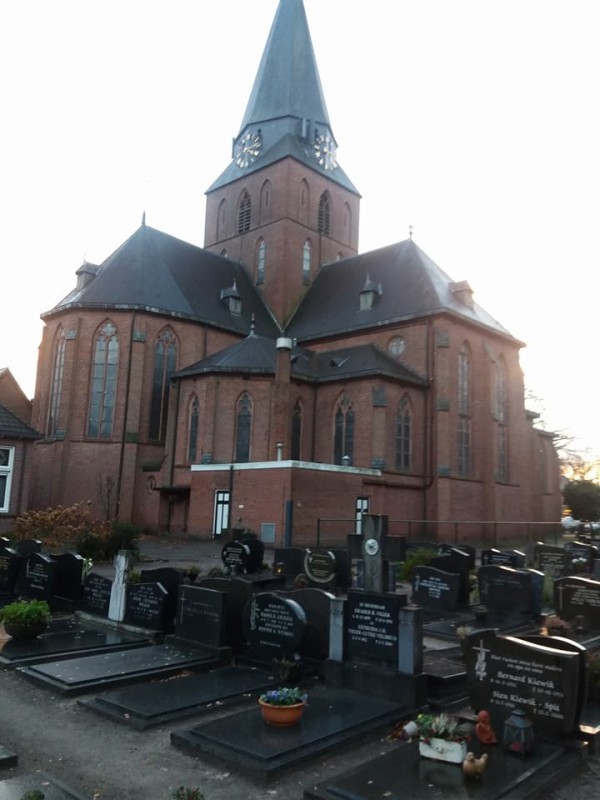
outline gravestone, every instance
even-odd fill
[[[304,564],[304,571],[311,583],[319,585],[322,587],[330,587],[335,584],[336,574],[336,558],[334,554],[331,550],[321,549],[307,549],[305,553]]]
[[[490,712],[493,721],[500,723],[507,719],[515,708],[523,709],[532,720],[538,731],[548,737],[573,736],[577,733],[583,693],[582,676],[585,669],[585,649],[573,642],[554,642],[551,637],[528,637],[502,636],[491,630],[481,630],[467,636],[465,649],[470,703],[475,712],[484,709]]]
[[[222,549],[221,554],[222,561],[225,567],[233,574],[252,574],[258,572],[262,566],[264,554],[264,545],[262,541],[253,537],[247,537],[249,538],[237,539],[225,544]]]
[[[201,586],[185,586],[181,587],[176,620],[175,636],[180,639],[201,644],[212,648],[219,648],[224,646],[226,642],[225,630],[225,608],[226,596],[223,592]]]
[[[184,581],[184,576],[182,571],[169,567],[158,567],[160,568],[141,570],[140,575],[140,582],[145,583],[160,583],[167,593],[164,603],[164,614],[165,622],[169,631],[173,629],[177,612],[177,608],[179,593]]]
[[[450,573],[456,573],[459,577],[457,602],[457,606],[461,607],[465,607],[469,605],[470,585],[469,579],[470,565],[473,559],[471,555],[454,547],[450,547],[441,555],[428,561],[428,566]]]
[[[81,598],[83,571],[85,562],[81,555],[70,553],[50,554],[50,558],[56,564],[53,605],[57,608],[71,610],[79,605]]]
[[[437,547],[439,554],[442,555],[450,553],[454,550],[458,550],[468,555],[469,557],[469,570],[475,569],[476,565],[476,548],[469,544],[458,544],[440,543]]]
[[[363,588],[368,591],[385,592],[395,589],[395,580],[391,578],[390,562],[404,562],[406,555],[406,541],[404,537],[388,537],[388,517],[384,515],[365,514],[362,518],[362,534],[349,534],[347,538],[348,554],[351,559],[360,559],[362,563],[362,574]]]
[[[114,559],[115,576],[112,583],[109,610],[109,619],[118,622],[122,622],[124,618],[126,603],[126,593],[130,564],[130,551],[123,550],[118,552]]]
[[[412,602],[430,612],[436,612],[442,615],[447,612],[455,611],[458,605],[460,578],[459,573],[448,572],[426,565],[415,566],[412,575]]]
[[[304,562],[306,551],[304,548],[292,547],[285,547],[283,548],[276,548],[274,551],[273,566],[274,570],[281,569],[282,573],[287,579],[292,580],[297,576],[304,572]]]
[[[578,621],[586,630],[595,631],[600,631],[600,581],[578,576],[568,576],[554,580],[554,609],[561,618],[570,621]]]
[[[243,627],[248,646],[243,655],[244,660],[265,666],[272,664],[273,659],[282,659],[293,660],[303,640],[306,627],[306,615],[299,603],[289,597],[285,597],[272,593],[266,592],[254,595],[246,606],[243,619]]]
[[[569,554],[572,560],[571,565],[571,572],[590,573],[592,569],[593,559],[598,558],[599,551],[596,546],[580,541],[565,542],[564,548]]]
[[[42,541],[35,539],[24,539],[16,542],[15,547],[18,553],[26,557],[35,554],[41,554],[42,548]]]
[[[382,594],[355,590],[348,593],[345,624],[346,640],[345,652],[347,658],[361,660],[365,659],[379,663],[388,664],[394,667],[398,665],[399,649],[399,611],[406,603],[406,595]]]
[[[8,546],[2,545],[0,548],[0,602],[10,602],[17,594],[17,584],[21,570],[23,565],[24,557]]]
[[[169,632],[173,630],[173,617],[167,613],[168,592],[159,582],[145,583],[128,584],[126,591],[126,605],[123,623],[137,627],[149,629],[154,631]]]
[[[515,568],[525,568],[526,564],[526,554],[518,550],[501,550],[494,548],[481,550],[481,566],[487,566],[492,565],[505,566]]]
[[[110,579],[96,573],[91,573],[84,579],[82,590],[81,611],[91,615],[106,619],[108,616],[112,583]]]
[[[480,602],[493,612],[516,617],[525,615],[532,616],[534,612],[534,603],[532,579],[532,574],[525,570],[517,570],[507,566],[497,565],[489,565],[479,567],[478,577]]]
[[[206,577],[196,582],[197,586],[222,592],[224,596],[224,614],[225,644],[237,652],[246,644],[245,635],[243,629],[243,620],[244,610],[253,595],[253,585],[239,577],[220,577],[210,578]]]
[[[47,556],[35,553],[28,557],[27,561],[24,593],[26,597],[40,600],[44,600],[51,605],[54,597],[57,566],[55,562]]]
[[[329,655],[331,605],[334,595],[321,589],[311,587],[297,590],[287,595],[299,604],[304,612],[306,619],[304,634],[296,650],[300,658],[316,662],[324,661]]]
[[[548,577],[555,578],[568,574],[571,564],[572,559],[570,555],[564,548],[552,545],[548,545],[542,542],[536,542],[534,549],[534,566]]]

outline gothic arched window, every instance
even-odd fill
[[[116,328],[113,323],[107,320],[103,324],[98,331],[94,345],[88,419],[87,435],[91,437],[108,438],[112,435],[115,407],[118,363],[119,357],[119,342]]]
[[[330,234],[331,213],[330,206],[330,199],[328,193],[324,192],[321,196],[319,201],[318,220],[318,232],[329,236]]]
[[[468,347],[466,344],[461,347],[458,360],[458,376],[457,408],[458,418],[457,441],[457,458],[458,474],[463,477],[471,474],[471,361]]]
[[[165,328],[156,339],[154,350],[154,361],[149,432],[149,439],[155,441],[164,441],[166,433],[170,382],[171,377],[176,370],[177,346],[176,338],[171,328]]]
[[[396,469],[403,470],[410,470],[411,466],[412,440],[412,423],[410,406],[407,397],[403,397],[399,402],[396,417],[395,448],[395,455]]]
[[[240,398],[237,405],[236,427],[235,450],[235,462],[248,462],[250,459],[250,448],[252,417],[252,406],[250,398],[248,394],[244,393]]]
[[[257,259],[256,282],[259,283],[263,283],[265,279],[266,257],[266,244],[262,237],[259,241],[257,251]]]
[[[50,399],[47,432],[47,436],[53,436],[58,426],[61,401],[64,370],[65,348],[65,336],[64,329],[61,327],[56,334],[54,348],[54,356],[51,380]]]
[[[251,216],[251,201],[248,193],[245,189],[240,199],[238,210],[238,233],[243,233],[250,230]]]
[[[197,445],[199,425],[199,401],[196,395],[194,396],[190,408],[188,442],[188,461],[195,462],[197,455]]]

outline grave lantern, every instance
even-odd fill
[[[274,575],[285,575],[285,563],[283,562],[275,562],[272,569]]]
[[[503,735],[503,742],[506,749],[511,752],[524,755],[532,751],[534,742],[534,733],[532,721],[526,716],[524,711],[520,709],[515,709],[509,718],[504,722]]]

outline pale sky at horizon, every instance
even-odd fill
[[[406,238],[412,224],[415,242],[455,280],[469,280],[477,302],[527,345],[521,357],[527,387],[542,400],[547,427],[576,435],[577,445],[600,455],[600,419],[595,407],[600,385],[596,354],[600,237],[600,117],[597,82],[600,75],[600,10],[590,1],[507,0],[503,3],[478,0],[304,0],[341,166],[362,193],[360,251],[367,251]],[[197,245],[203,245],[204,191],[227,166],[278,0],[247,3],[242,0],[4,0],[0,5],[0,63],[3,121],[0,131],[0,248],[4,326],[0,344],[0,367],[8,366],[29,396],[33,395],[41,312],[52,308],[75,284],[75,272],[84,259],[99,264],[138,228],[144,210],[149,225]]]

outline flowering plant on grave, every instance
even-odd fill
[[[542,635],[551,635],[551,633],[560,634],[568,634],[571,630],[571,625],[568,621],[564,620],[554,613],[546,616],[542,630]]]
[[[297,687],[278,687],[280,688],[270,690],[259,696],[259,701],[268,705],[283,706],[295,705],[301,703],[306,703],[308,698],[307,694]]]
[[[468,726],[461,724],[457,718],[443,711],[441,714],[437,715],[421,713],[417,716],[416,723],[419,730],[419,737],[425,744],[429,744],[430,740],[435,738],[442,739],[452,742],[468,742],[470,737]]]

